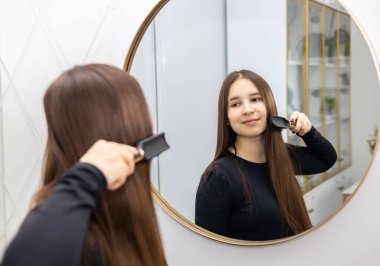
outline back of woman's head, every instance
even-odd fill
[[[42,185],[35,198],[36,204],[40,204],[51,191],[64,172],[77,162],[96,140],[103,139],[135,146],[138,140],[152,135],[152,125],[147,105],[142,91],[136,80],[127,73],[115,67],[98,64],[77,66],[63,73],[49,87],[44,98],[44,105],[48,129],[48,136],[43,167],[43,176]],[[165,261],[155,218],[150,188],[150,167],[149,162],[142,162],[136,165],[135,173],[128,178],[126,184],[114,192],[104,191],[99,201],[97,209],[93,213],[89,233],[86,240],[83,256],[84,264],[91,265],[90,259],[92,250],[99,249],[106,265],[163,265]]]

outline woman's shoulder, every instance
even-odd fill
[[[231,179],[226,168],[226,163],[229,163],[223,158],[213,160],[204,171],[201,177],[200,182],[198,188],[197,194],[202,192],[204,193],[212,191],[217,192],[225,191],[229,190]]]
[[[230,171],[233,167],[233,162],[230,156],[223,156],[211,162],[205,170],[202,175],[202,178],[225,179],[223,180],[230,179],[228,178],[231,174]]]
[[[228,168],[229,170],[233,165],[233,161],[231,157],[232,156],[225,155],[227,156],[223,156],[215,160],[210,163],[206,170],[217,172],[228,172]]]

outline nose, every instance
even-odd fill
[[[254,104],[250,103],[252,102],[247,101],[243,103],[243,108],[242,110],[244,115],[253,113],[255,110]]]

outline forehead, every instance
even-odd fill
[[[241,78],[233,82],[229,90],[228,97],[228,99],[236,97],[241,97],[248,96],[252,94],[255,94],[260,93],[260,92],[254,83],[248,79],[244,78]]]

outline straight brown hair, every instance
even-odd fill
[[[52,191],[55,185],[65,171],[75,164],[97,139],[103,139],[135,146],[138,140],[152,135],[152,128],[151,119],[143,93],[137,81],[129,74],[115,67],[99,64],[92,64],[81,66],[77,66],[63,73],[50,85],[44,97],[44,105],[48,130],[48,137],[44,157],[42,173],[42,185],[34,197],[35,205],[40,204]],[[134,174],[128,177],[126,182],[120,189],[111,192],[107,190],[103,192],[92,215],[88,232],[83,248],[82,265],[92,265],[91,260],[95,251],[100,253],[103,265],[115,266],[138,265],[166,265],[166,262],[158,228],[151,194],[150,171],[150,162],[141,162],[136,165]]]
[[[302,192],[298,183],[295,177],[295,171],[291,162],[287,147],[283,140],[280,132],[268,130],[264,131],[265,145],[265,153],[271,180],[279,205],[283,219],[295,235],[312,227],[305,205]],[[231,85],[238,79],[248,79],[257,87],[265,104],[267,111],[267,118],[272,115],[277,115],[277,109],[274,97],[271,89],[267,82],[259,75],[249,70],[242,70],[232,72],[226,76],[220,91],[218,105],[218,118],[217,141],[215,156],[213,162],[225,155],[230,147],[234,147],[234,143],[236,139],[236,134],[228,124],[228,118],[227,114],[228,108],[228,96]],[[241,175],[245,193],[248,201],[252,201],[252,190],[249,186],[245,176]]]

